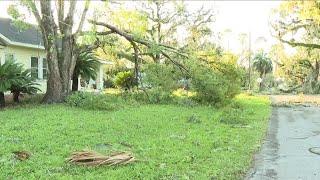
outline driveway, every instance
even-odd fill
[[[254,165],[247,175],[246,180],[267,180],[271,179],[288,180],[320,180],[320,155],[314,153],[320,153],[320,108],[313,106],[305,107],[307,106],[298,105],[300,106],[284,107],[274,107],[273,110],[270,122],[268,134],[266,139],[262,146],[261,150],[255,157]],[[319,147],[318,149],[313,147]]]

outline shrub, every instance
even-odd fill
[[[179,87],[179,83],[177,82],[182,79],[181,72],[177,68],[172,65],[154,63],[145,65],[143,70],[145,75],[143,79],[143,83],[156,89],[157,93],[161,93],[158,91],[162,91],[171,92],[175,90]]]
[[[151,88],[153,89],[149,89],[142,91],[143,90],[137,91],[128,91],[121,93],[121,97],[123,97],[126,101],[130,101],[137,102],[140,104],[174,104],[184,106],[193,107],[197,105],[199,105],[189,97],[187,96],[177,96],[172,93],[165,91],[161,90],[163,89]]]
[[[66,100],[67,104],[71,105],[69,106],[80,107],[85,109],[98,110],[116,110],[124,107],[125,104],[130,104],[136,103],[131,101],[129,102],[125,101],[124,99],[118,96],[112,95],[100,94],[96,94],[85,92],[76,92],[69,96]]]
[[[114,83],[117,87],[122,89],[129,90],[135,85],[135,80],[134,75],[132,71],[125,71],[117,73],[116,77],[115,75]]]
[[[220,62],[212,62],[210,63],[198,61],[194,61],[187,63],[190,70],[192,89],[197,92],[197,96],[192,97],[199,102],[219,105],[220,104],[224,104],[228,102],[237,94],[240,92],[241,82],[241,72],[236,65],[230,63]]]
[[[110,78],[106,79],[104,79],[104,88],[115,88],[115,86],[113,80]]]
[[[131,100],[136,101],[140,103],[153,104],[169,104],[173,102],[173,97],[171,93],[169,92],[163,91],[162,89],[158,88],[151,88],[153,89],[148,89],[143,91],[139,91],[127,92],[122,93],[122,97],[127,100]]]
[[[154,88],[152,89],[148,91],[147,90],[149,103],[156,104],[165,104],[172,103],[173,101],[173,97],[171,93],[162,89],[163,88]]]
[[[10,88],[11,93],[13,94],[13,98],[14,102],[19,102],[19,98],[21,94],[27,94],[31,95],[35,94],[41,90],[38,88],[39,84],[35,82],[35,78],[31,77],[31,71],[29,70],[24,70],[19,74],[20,78],[20,81],[16,81],[18,82],[12,84]]]
[[[2,64],[0,64],[0,108],[5,106],[5,102],[4,93],[5,92],[10,90],[14,95],[14,101],[18,102],[19,100],[19,95],[22,93],[32,94],[36,93],[39,89],[37,88],[38,84],[34,82],[34,79],[30,77],[30,71],[28,70],[23,70],[23,68],[21,64],[15,62],[10,60]]]

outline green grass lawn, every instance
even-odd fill
[[[259,147],[265,133],[270,112],[269,98],[240,95],[236,100],[242,107],[236,117],[246,120],[246,126],[237,126],[219,122],[224,110],[205,106],[187,107],[172,105],[144,105],[113,111],[95,111],[69,107],[65,105],[46,105],[26,107],[9,108],[0,112],[0,179],[107,179],[208,179],[212,178],[221,179],[240,179],[250,166],[253,154]],[[84,149],[96,151],[105,154],[116,151],[130,151],[139,161],[129,165],[114,167],[81,167],[66,163],[65,159],[74,151],[84,150]],[[16,160],[11,152],[25,150],[31,152],[32,156],[28,160],[22,161]],[[197,119],[191,122],[190,119]]]

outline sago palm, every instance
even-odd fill
[[[91,79],[95,79],[97,75],[97,71],[98,71],[100,66],[100,62],[98,60],[92,52],[84,52],[80,54],[76,62],[76,65],[74,70],[73,77],[72,89],[73,91],[77,91],[78,89],[78,79],[80,75],[83,79],[87,80]]]
[[[9,91],[12,85],[21,83],[23,80],[19,74],[22,72],[22,65],[15,63],[12,61],[6,61],[4,64],[0,65],[0,108],[5,106],[5,100],[4,93],[7,91]]]
[[[39,86],[39,84],[35,82],[35,78],[31,76],[31,71],[29,70],[23,70],[19,75],[21,80],[16,83],[13,83],[11,87],[10,88],[11,93],[13,94],[13,98],[14,102],[19,102],[19,96],[22,94],[20,93],[29,94],[36,94],[38,91],[42,91],[38,88]]]

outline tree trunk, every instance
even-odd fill
[[[19,91],[15,91],[14,93],[13,91],[13,101],[17,103],[21,102],[19,100],[20,92]]]
[[[77,52],[74,51],[75,43],[73,39],[71,29],[70,29],[67,31],[66,29],[64,37],[62,41],[62,49],[61,53],[63,57],[62,58],[60,66],[60,73],[62,81],[62,95],[66,97],[70,92],[71,79],[73,78],[73,73],[74,69],[73,64],[74,57],[73,59],[73,54]]]
[[[0,108],[4,108],[5,106],[5,99],[4,92],[0,92]]]
[[[262,87],[263,83],[262,85],[263,75],[265,73],[261,72],[260,71],[260,76],[261,82],[259,84],[259,91],[262,91]]]
[[[138,59],[139,61],[138,49],[137,45],[133,42],[131,42],[132,45],[134,49],[134,85],[138,87],[139,83],[139,66],[138,62],[139,64]]]
[[[316,94],[319,93],[320,89],[318,83],[319,76],[320,72],[320,62],[316,60],[315,64],[315,68],[314,66],[311,79],[311,80],[310,84],[311,82],[312,93]]]
[[[79,53],[76,48],[76,42],[75,40],[82,29],[83,25],[89,5],[89,0],[85,1],[85,7],[80,18],[79,25],[75,32],[73,34],[74,26],[74,17],[77,1],[69,1],[69,10],[67,14],[65,14],[64,1],[58,1],[57,15],[59,23],[56,24],[51,1],[49,0],[42,0],[40,3],[40,12],[37,7],[34,1],[28,1],[28,5],[35,17],[41,30],[46,51],[49,71],[47,85],[47,90],[43,100],[44,103],[50,103],[63,102],[66,96],[70,93],[71,89],[70,86],[71,80],[75,66],[75,60]]]
[[[79,84],[78,80],[78,76],[74,75],[73,74],[72,85],[72,91],[78,91],[78,84]]]
[[[58,61],[59,63],[57,47],[53,44],[49,44],[46,49],[47,53],[48,66],[49,70],[48,78],[47,83],[47,88],[46,93],[43,99],[44,104],[45,103],[52,103],[63,102],[64,98],[62,88],[63,88],[62,84],[62,80],[60,75]]]

